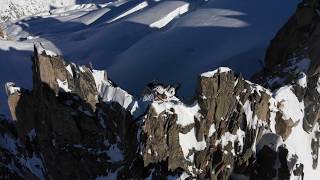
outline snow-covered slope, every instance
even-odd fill
[[[0,38],[0,85],[10,80],[15,83],[6,83],[6,91],[0,91],[0,106],[6,107],[6,92],[9,98],[13,120],[17,120],[19,138],[26,138],[25,133],[32,139],[36,136],[48,138],[54,148],[61,143],[71,144],[64,139],[74,137],[66,132],[72,132],[76,141],[70,140],[75,148],[100,150],[93,142],[100,143],[102,150],[111,158],[106,162],[119,163],[132,156],[124,154],[129,138],[137,138],[137,142],[129,142],[140,147],[129,153],[140,152],[150,178],[169,168],[159,168],[146,165],[165,161],[169,161],[168,167],[181,168],[188,175],[204,179],[210,175],[212,179],[218,179],[222,168],[225,177],[233,176],[240,180],[240,174],[256,179],[266,177],[297,180],[302,178],[316,180],[320,175],[318,160],[320,134],[319,125],[319,114],[320,84],[319,71],[311,73],[310,69],[318,67],[316,58],[305,52],[319,48],[313,44],[302,46],[299,41],[312,40],[317,41],[317,32],[311,37],[308,26],[315,27],[309,20],[313,19],[318,22],[319,14],[314,8],[309,19],[303,19],[303,29],[297,21],[297,29],[302,29],[307,31],[288,33],[304,37],[297,40],[298,54],[285,49],[292,59],[286,59],[283,66],[277,64],[272,68],[261,71],[260,78],[265,79],[264,87],[244,80],[242,76],[235,75],[231,69],[223,67],[213,71],[208,71],[220,66],[228,66],[247,77],[260,70],[267,44],[292,13],[299,0],[214,0],[210,1],[172,0],[155,1],[135,0],[119,0],[110,2],[98,2],[83,4],[79,1],[64,1],[64,5],[57,1],[9,1],[17,3],[14,8],[8,5],[1,7],[11,13],[23,12],[24,14],[10,14],[10,18],[41,12],[40,14],[6,22],[1,25]],[[44,167],[41,155],[20,156],[27,159],[19,163],[38,177],[44,179]],[[18,157],[16,151],[20,145],[13,145],[20,140],[3,134],[0,138],[0,149],[4,148],[12,158]],[[110,130],[113,134],[108,138],[101,136],[94,140],[84,138],[82,143],[78,144],[78,132],[71,130],[78,129],[83,132],[106,135]],[[155,78],[167,85],[177,81],[183,86],[176,95],[176,85],[165,86],[157,81],[144,85]],[[45,50],[46,54],[35,53],[32,76],[30,57],[35,44],[38,53]],[[197,88],[197,93],[191,105],[178,96],[190,97]],[[252,172],[238,171],[243,160]],[[80,66],[65,62],[59,54],[70,60],[86,65]],[[60,123],[47,130],[43,122]],[[108,170],[106,180],[120,172]],[[34,81],[33,94],[19,87],[31,89],[32,77]],[[312,11],[312,4],[305,3],[303,7]],[[9,130],[2,127],[1,119],[6,119],[0,116],[0,131]],[[51,5],[65,7],[48,10]],[[276,47],[281,49],[283,45],[292,43],[279,43]],[[106,72],[93,69],[108,69],[108,79]],[[144,142],[140,138],[139,133],[145,134]],[[44,154],[49,146],[41,146]],[[221,156],[222,161],[211,163],[217,159]],[[280,36],[275,39],[291,39]],[[78,123],[69,124],[71,119]],[[57,140],[51,135],[57,133]],[[117,82],[119,88],[109,78]],[[145,86],[142,96],[138,96]],[[126,135],[127,130],[134,134]],[[95,155],[101,155],[99,150]],[[45,95],[53,96],[48,99]],[[51,88],[47,90],[45,84]],[[104,162],[99,160],[93,162]]]
[[[140,84],[153,78],[171,82],[177,80],[181,82],[189,81],[181,88],[187,96],[191,96],[196,82],[196,74],[221,66],[227,66],[239,72],[241,72],[248,78],[262,66],[259,61],[264,59],[264,51],[269,42],[294,9],[298,1],[278,1],[234,0],[213,0],[183,17],[178,19],[168,30],[158,31],[148,36],[132,46],[119,56],[114,64],[108,69],[112,77],[127,88],[131,87],[133,83],[132,79],[135,79],[134,83]],[[131,78],[124,79],[121,75],[128,72]],[[178,79],[173,79],[171,75],[175,75]],[[133,71],[132,66],[137,67]],[[141,77],[142,74],[146,75]]]
[[[76,3],[75,0],[2,0],[0,6],[0,22],[12,19],[16,19],[23,16],[33,15],[34,14],[50,10],[50,7],[60,7],[64,6],[73,5]]]
[[[1,0],[0,7],[0,22],[17,19],[25,16],[36,15],[36,14],[48,11],[52,9],[69,6],[77,4],[95,2],[108,2],[108,0]]]
[[[144,85],[149,81],[157,79],[167,83],[177,82],[183,82],[180,92],[185,98],[193,95],[198,73],[199,74],[222,65],[228,66],[248,77],[261,68],[259,61],[263,59],[264,53],[269,41],[293,12],[299,0],[271,0],[267,1],[245,0],[184,1],[180,0],[151,1],[137,0],[118,0],[110,3],[79,5],[79,1],[42,1],[46,6],[51,5],[58,6],[60,2],[64,5],[77,4],[66,8],[56,9],[42,13],[38,16],[29,17],[13,22],[9,21],[1,25],[6,34],[6,40],[0,40],[0,58],[1,76],[0,81],[2,85],[7,81],[12,81],[24,87],[31,87],[31,71],[27,70],[30,64],[29,58],[34,42],[42,42],[51,46],[68,59],[84,65],[91,61],[95,68],[108,70],[109,76],[121,86],[136,94],[140,93]],[[4,91],[0,90],[1,101],[5,101]],[[32,1],[23,1],[30,3],[27,7],[32,7]],[[2,9],[9,7],[2,4]],[[45,8],[41,10],[49,10]]]

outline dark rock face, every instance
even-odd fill
[[[72,74],[67,70],[67,66],[62,57],[59,56],[53,57],[43,54],[45,52],[40,52],[42,55],[34,57],[34,64],[33,68],[34,74],[34,86],[33,88],[35,92],[40,94],[42,89],[46,86],[52,90],[53,90],[55,94],[58,94],[61,90],[59,86],[59,83],[67,82],[68,88],[75,94],[76,94],[83,100],[90,104],[92,109],[94,110],[97,99],[98,92],[95,84],[93,76],[89,68],[85,66],[79,67],[73,64],[68,65],[72,73]],[[81,70],[76,71],[77,67]],[[37,51],[37,49],[34,50]]]
[[[24,178],[18,175],[17,173],[12,171],[7,165],[12,163],[19,171],[23,173],[24,177],[25,178],[34,179],[36,179],[36,176],[31,173],[27,168],[23,166],[23,164],[19,162],[19,158],[15,156],[18,154],[24,158],[27,155],[25,151],[21,151],[17,152],[18,151],[12,150],[17,146],[16,143],[17,137],[16,130],[13,123],[6,121],[4,117],[0,116],[0,143],[1,141],[0,150],[0,179],[22,179]]]
[[[298,7],[295,13],[283,27],[271,42],[267,52],[265,61],[266,67],[264,71],[256,76],[255,81],[273,89],[286,84],[288,84],[299,79],[300,72],[306,73],[308,86],[307,86],[300,90],[298,86],[295,87],[296,93],[302,101],[304,99],[305,109],[304,128],[308,133],[312,130],[319,118],[319,111],[320,107],[318,103],[320,97],[317,89],[319,82],[319,60],[320,56],[319,49],[319,41],[320,43],[319,34],[320,34],[319,23],[320,18],[319,11],[320,3],[316,0],[304,0]]]
[[[273,90],[286,85],[291,85],[293,90],[300,102],[302,102],[304,106],[304,116],[302,122],[302,129],[309,134],[312,140],[308,146],[312,152],[306,151],[312,154],[312,161],[308,164],[312,165],[312,169],[317,170],[319,145],[317,141],[319,137],[319,124],[320,120],[319,115],[320,110],[319,101],[320,95],[319,82],[320,74],[319,67],[320,63],[319,42],[320,42],[319,35],[320,34],[319,27],[320,13],[319,15],[320,2],[316,0],[304,0],[298,7],[295,13],[277,34],[271,42],[266,54],[265,65],[266,65],[265,69],[254,77],[254,81],[265,86]],[[293,131],[297,124],[290,122],[277,120],[277,123],[281,126],[294,127],[292,128],[281,128],[286,131],[277,131],[278,134],[283,134],[285,138],[288,131]],[[302,163],[293,173],[304,174],[300,171],[307,165]]]
[[[242,174],[248,178],[265,179],[270,179],[274,178],[283,179],[289,179],[291,167],[287,167],[287,161],[288,153],[282,153],[287,150],[284,145],[278,148],[270,149],[269,144],[278,143],[276,140],[268,142],[262,141],[260,145],[263,149],[257,149],[256,146],[266,131],[269,131],[270,126],[270,121],[285,121],[281,118],[282,113],[278,111],[279,119],[271,119],[269,114],[274,113],[270,107],[273,98],[271,93],[262,87],[245,81],[241,76],[235,76],[232,71],[222,72],[220,69],[210,77],[200,76],[199,85],[197,96],[198,110],[195,114],[187,114],[183,108],[195,108],[195,106],[190,106],[184,105],[175,99],[170,99],[162,101],[156,101],[152,103],[144,119],[143,135],[144,137],[142,153],[143,151],[144,166],[153,168],[151,177],[156,178],[162,178],[166,172],[174,172],[174,170],[179,169],[198,179],[228,179],[235,174]],[[274,167],[278,158],[282,159],[280,167]],[[166,165],[157,168],[151,165],[159,163]],[[187,118],[193,121],[183,123],[178,122]],[[278,127],[279,131],[289,131],[284,127]],[[189,147],[186,154],[184,152],[185,146]],[[265,159],[268,159],[269,164],[265,164]],[[279,140],[281,137],[274,134]],[[268,170],[272,170],[271,175]],[[285,135],[289,136],[290,132]]]
[[[288,65],[288,59],[295,57],[298,55],[303,55],[307,52],[308,57],[312,60],[312,67],[310,70],[313,74],[318,72],[319,62],[315,59],[319,59],[320,55],[318,50],[319,48],[319,22],[318,24],[320,18],[318,10],[320,6],[319,1],[315,0],[304,0],[298,7],[295,13],[284,26],[280,30],[272,41],[267,51],[266,58],[266,68],[272,70],[275,66],[282,65]]]
[[[72,74],[66,69],[67,65],[61,57],[53,57],[49,56],[44,53],[40,54],[36,52],[33,58],[34,84],[32,91],[22,90],[9,96],[9,104],[17,133],[15,138],[18,138],[21,144],[29,154],[37,154],[38,160],[41,165],[38,174],[31,170],[31,175],[35,173],[39,179],[88,179],[106,175],[109,172],[115,172],[121,167],[125,171],[124,157],[132,160],[135,153],[136,139],[135,124],[132,123],[133,116],[119,105],[114,103],[108,104],[98,102],[98,94],[94,79],[91,70],[85,67],[81,67],[71,64]],[[65,89],[61,89],[61,85],[58,80],[67,82]],[[110,157],[111,152],[117,152],[119,157]]]
[[[294,168],[286,166],[286,158],[282,158],[284,166],[275,167],[275,161],[263,166],[267,154],[271,154],[274,161],[281,155],[279,148],[269,150],[265,148],[257,149],[257,144],[265,132],[270,131],[271,121],[280,121],[282,116],[281,112],[277,112],[279,118],[270,118],[275,113],[270,106],[275,100],[269,90],[245,80],[240,76],[236,76],[231,70],[222,68],[212,72],[210,76],[201,75],[195,101],[192,105],[186,105],[172,94],[160,99],[155,98],[149,102],[140,102],[139,108],[149,106],[144,113],[139,116],[135,116],[120,103],[115,101],[102,101],[102,99],[108,100],[112,87],[112,83],[107,84],[102,95],[99,91],[97,77],[90,68],[66,63],[61,56],[48,56],[43,51],[40,55],[36,50],[33,58],[34,84],[32,91],[21,89],[11,92],[9,87],[8,100],[13,120],[10,124],[8,120],[0,121],[2,137],[0,145],[4,164],[0,169],[5,174],[4,178],[51,179],[89,179],[101,177],[114,179],[145,178],[162,179],[172,177],[191,177],[201,179],[228,179],[239,174],[248,177],[260,177],[269,178],[264,168],[257,170],[265,166],[276,172],[271,176],[281,178],[281,172],[285,172],[290,178],[290,171]],[[286,127],[275,128],[285,132]],[[262,147],[270,145],[262,143]],[[120,94],[110,94],[115,97]],[[149,93],[153,93],[152,88]],[[280,144],[282,148],[287,149]]]
[[[199,78],[199,83],[195,100],[192,105],[186,105],[174,96],[172,88],[163,89],[163,98],[156,98],[159,93],[159,88],[155,93],[152,88],[145,95],[152,98],[147,101],[138,101],[121,99],[128,96],[125,91],[115,87],[104,79],[99,82],[96,71],[86,67],[66,63],[61,56],[48,56],[43,51],[40,55],[36,50],[33,59],[34,85],[32,91],[22,89],[11,91],[8,86],[8,100],[13,120],[11,125],[8,120],[0,121],[2,137],[0,145],[5,163],[0,169],[5,174],[4,178],[53,179],[92,179],[96,178],[115,179],[139,179],[143,178],[162,179],[171,178],[224,179],[235,178],[239,176],[256,179],[268,179],[272,178],[287,179],[294,175],[290,172],[297,171],[294,165],[298,160],[294,161],[282,140],[290,136],[294,123],[284,118],[286,114],[281,108],[283,106],[269,90],[245,80],[240,76],[234,74],[230,69],[222,68],[212,72],[202,74]],[[133,116],[132,111],[133,107],[132,102],[137,102],[136,108],[141,112],[140,116]],[[314,154],[318,153],[318,139],[314,139],[312,145]],[[313,159],[316,167],[318,159]],[[266,133],[274,135],[265,137]],[[147,106],[146,112],[142,109]],[[302,175],[296,172],[295,176]]]

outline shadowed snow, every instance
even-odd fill
[[[248,78],[262,67],[259,61],[263,59],[266,47],[275,34],[293,12],[299,0],[271,0],[267,1],[249,0],[215,0],[202,4],[197,1],[162,1],[158,2],[139,0],[132,1],[118,1],[102,4],[76,5],[48,11],[37,16],[25,18],[16,22],[7,22],[2,25],[7,33],[8,40],[0,40],[0,82],[2,87],[6,81],[16,82],[17,86],[30,88],[32,81],[30,57],[34,41],[52,45],[54,49],[65,56],[69,60],[82,64],[87,64],[90,60],[96,69],[106,69],[111,79],[121,87],[136,95],[140,94],[145,84],[152,80],[157,79],[167,84],[177,82],[183,83],[178,93],[181,97],[191,97],[194,93],[199,74],[215,69],[219,66],[227,66]],[[1,106],[6,108],[6,100],[3,87],[0,93]]]

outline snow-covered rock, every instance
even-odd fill
[[[319,175],[318,159],[320,136],[319,121],[319,77],[317,57],[317,31],[299,27],[317,24],[316,6],[318,2],[314,0],[305,0],[303,6],[299,6],[297,14],[306,14],[301,22],[296,16],[285,26],[294,26],[271,42],[271,47],[267,52],[266,68],[258,75],[261,85],[246,80],[240,75],[236,75],[231,69],[224,67],[211,71],[214,67],[229,65],[243,73],[256,70],[251,59],[259,59],[281,19],[287,17],[291,4],[274,0],[263,2],[251,0],[247,1],[221,0],[200,3],[195,1],[120,1],[103,4],[76,5],[50,10],[36,17],[2,24],[7,38],[0,40],[0,48],[8,58],[1,65],[21,60],[28,65],[23,57],[35,46],[36,53],[33,57],[33,87],[31,91],[18,88],[14,83],[8,83],[6,87],[13,123],[0,116],[0,157],[1,161],[0,178],[16,179],[18,175],[25,179],[67,178],[92,179],[160,179],[164,178],[227,179],[316,179]],[[180,98],[177,87],[159,84],[148,85],[141,98],[136,91],[151,79],[159,79],[169,84],[180,80],[183,87],[197,93],[188,104]],[[81,66],[64,61],[62,54],[69,58],[88,66]],[[1,71],[16,77],[13,68],[6,68]],[[197,88],[192,88],[192,80],[199,79]],[[107,68],[109,72],[93,69],[91,62],[100,69]],[[135,96],[124,89],[127,86],[134,89]],[[120,84],[121,88],[108,79],[114,77]],[[13,58],[6,55],[13,52]]]
[[[20,87],[16,87],[15,83],[11,82],[7,82],[5,85],[5,89],[7,96],[9,96],[16,93],[19,93],[20,89]]]

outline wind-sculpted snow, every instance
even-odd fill
[[[242,74],[248,78],[261,68],[260,60],[263,60],[264,52],[270,40],[281,26],[292,13],[298,1],[266,1],[262,2],[253,0],[248,1],[216,0],[207,3],[179,18],[165,31],[156,32],[140,40],[117,57],[115,62],[108,69],[110,76],[126,89],[132,89],[135,93],[142,90],[138,88],[131,88],[136,84],[142,84],[147,81],[157,79],[164,82],[173,83],[175,81],[182,82],[189,81],[186,85],[180,89],[180,93],[185,97],[191,96],[194,92],[193,90],[196,85],[198,74],[222,66],[227,66]],[[130,78],[123,78],[124,73],[129,74]],[[139,76],[143,74],[147,76]],[[132,69],[133,66],[137,68]]]
[[[182,97],[189,97],[193,95],[196,84],[198,74],[222,66],[227,66],[243,74],[248,78],[262,67],[259,60],[263,59],[265,49],[269,41],[294,10],[298,0],[285,0],[281,1],[275,0],[261,2],[254,0],[245,1],[227,0],[203,1],[146,1],[142,0],[124,1],[64,1],[62,6],[57,0],[54,7],[65,6],[61,8],[47,9],[41,9],[42,13],[35,16],[31,16],[15,21],[8,21],[0,25],[7,37],[0,42],[1,74],[0,80],[3,85],[7,79],[25,87],[30,87],[31,78],[31,71],[20,71],[20,67],[26,69],[31,64],[27,59],[32,54],[33,42],[51,43],[62,55],[75,62],[86,65],[90,60],[99,69],[107,69],[111,78],[124,88],[135,94],[140,94],[145,83],[155,79],[168,83],[180,82],[187,82],[179,91]],[[20,72],[9,75],[4,67],[10,67],[11,71]],[[5,102],[4,94],[2,90],[0,100]],[[88,2],[94,4],[78,4]],[[30,5],[25,7],[34,8]]]
[[[111,81],[107,79],[106,71],[103,71],[93,70],[93,75],[96,84],[99,97],[100,98],[101,98],[103,102],[110,103],[115,102],[120,104],[123,108],[129,111],[133,114],[137,110],[138,106],[138,101],[130,94],[124,90],[119,87],[117,87],[113,86]]]
[[[258,70],[258,59],[264,53],[266,45],[282,22],[288,17],[296,2],[290,1],[218,0],[206,2],[194,1],[135,1],[114,1],[109,3],[77,5],[54,9],[35,17],[30,17],[16,21],[9,21],[1,25],[0,55],[1,83],[6,81],[5,88],[12,120],[0,115],[0,178],[19,179],[126,179],[273,179],[283,180],[316,179],[320,176],[318,161],[320,143],[319,114],[320,104],[318,30],[313,26],[319,22],[319,2],[315,0],[305,0],[298,8],[297,12],[276,36],[267,52],[266,67],[255,78],[256,84],[244,79]],[[63,57],[81,64],[66,62]],[[30,73],[18,73],[30,68]],[[184,96],[188,96],[191,100],[185,101]],[[32,62],[28,59],[32,54]]]

